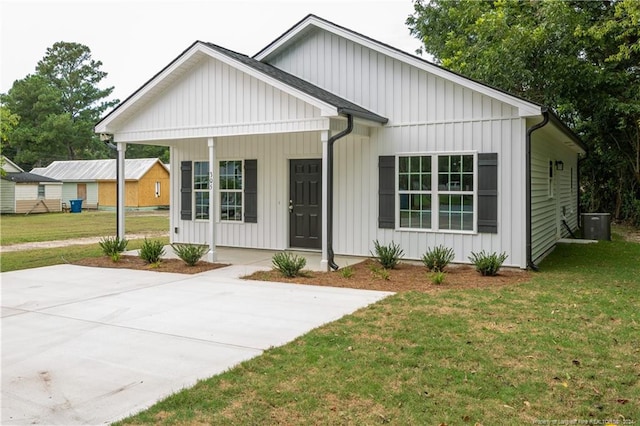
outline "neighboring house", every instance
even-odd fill
[[[566,233],[563,221],[573,230],[578,226],[578,158],[586,153],[584,145],[549,109],[464,77],[311,14],[251,58],[209,43],[197,41],[101,120],[95,132],[112,135],[124,158],[126,144],[162,145],[171,147],[171,242],[210,244],[210,259],[215,259],[215,245],[253,248],[322,250],[322,267],[333,266],[333,253],[369,256],[374,239],[385,245],[395,240],[410,259],[418,259],[430,247],[442,244],[455,249],[455,262],[467,262],[472,251],[507,252],[506,266],[531,267]]]
[[[0,213],[34,213],[57,212],[61,212],[62,192],[62,183],[54,179],[36,174],[26,172],[14,163],[5,157],[3,157],[2,169],[6,172],[0,179]]]
[[[55,161],[47,167],[34,169],[33,172],[56,179],[63,182],[62,194],[64,202],[74,199],[83,199],[83,208],[116,208],[116,160],[112,159],[100,160]],[[125,163],[125,207],[130,208],[150,208],[165,207],[169,205],[169,171],[159,159],[127,159]]]

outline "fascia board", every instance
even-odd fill
[[[541,115],[541,106],[493,88],[427,62],[408,53],[393,49],[373,40],[330,24],[313,16],[309,16],[267,48],[257,54],[254,58],[261,61],[265,60],[280,48],[294,39],[312,25],[350,40],[385,55],[416,67],[439,77],[488,96],[518,108],[519,114],[522,117]]]
[[[307,18],[302,20],[298,24],[291,28],[284,34],[274,41],[272,42],[255,55],[252,57],[259,61],[263,61],[276,52],[283,46],[288,44],[292,40],[298,37],[298,35],[309,27],[312,26],[322,27],[323,22],[317,19],[315,16],[309,15]],[[336,28],[331,27],[327,30],[334,32]]]
[[[139,89],[119,105],[115,109],[99,122],[95,125],[95,133],[111,133],[111,129],[109,129],[109,125],[125,112],[127,109],[141,100],[170,75],[180,68],[198,52],[202,50],[200,42],[195,42],[184,52],[171,63],[152,78]]]
[[[24,170],[8,158],[7,157],[3,155],[2,157],[4,162],[16,169],[22,172],[24,172]]]

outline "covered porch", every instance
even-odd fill
[[[195,42],[192,46],[101,120],[94,130],[117,147],[119,168],[118,219],[119,238],[124,236],[124,162],[127,144],[144,144],[170,147],[171,165],[171,242],[209,245],[208,261],[220,261],[216,246],[277,249],[311,248],[320,252],[319,269],[326,270],[335,264],[332,259],[333,171],[333,144],[341,138],[369,138],[370,128],[385,124],[387,119],[323,89],[259,61],[209,43]],[[316,211],[309,213],[297,208],[291,189],[293,164],[297,160],[305,160],[304,167],[315,161],[314,172],[320,179],[310,177],[318,203]],[[314,223],[316,243],[292,244],[290,239],[292,214],[297,218],[306,215]],[[232,182],[231,188],[224,182]]]

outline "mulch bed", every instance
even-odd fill
[[[445,269],[445,277],[444,282],[438,285],[432,283],[431,274],[424,266],[407,263],[400,263],[394,270],[388,270],[388,279],[383,278],[384,273],[377,262],[370,259],[350,266],[353,273],[351,277],[345,277],[340,270],[333,272],[321,272],[305,271],[304,277],[286,278],[276,271],[259,271],[242,278],[254,280],[283,282],[336,287],[376,290],[399,292],[404,291],[434,291],[448,289],[466,289],[475,288],[498,287],[526,282],[532,278],[530,272],[512,268],[502,268],[498,275],[493,277],[486,277],[477,272],[473,266],[465,265],[451,265]]]
[[[431,274],[424,266],[402,262],[394,269],[385,272],[376,261],[370,259],[348,266],[353,273],[348,277],[342,271],[326,272],[304,271],[304,276],[289,278],[283,277],[277,270],[259,271],[242,278],[253,280],[349,288],[399,292],[406,291],[435,291],[449,289],[461,289],[499,287],[527,282],[531,279],[531,273],[520,269],[502,268],[496,277],[483,277],[470,265],[451,265],[446,268],[444,282],[438,285],[432,283]],[[77,265],[96,267],[118,268],[187,274],[195,274],[224,267],[229,265],[200,261],[194,266],[189,266],[179,259],[163,259],[158,266],[149,265],[137,256],[123,255],[117,263],[106,256],[82,259],[73,263]],[[383,278],[388,274],[388,279]]]
[[[185,274],[195,274],[224,267],[230,266],[226,264],[212,263],[203,261],[199,261],[195,266],[188,266],[185,262],[179,259],[164,259],[156,266],[148,264],[139,257],[130,255],[123,255],[118,262],[114,262],[107,256],[82,259],[72,263],[76,265],[95,267],[114,268],[143,270],[161,272],[169,272]]]

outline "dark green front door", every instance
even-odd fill
[[[322,244],[321,237],[322,218],[321,214],[322,204],[322,161],[318,159],[290,160],[290,194],[289,205],[290,227],[290,240],[289,244],[291,248],[320,249]]]

